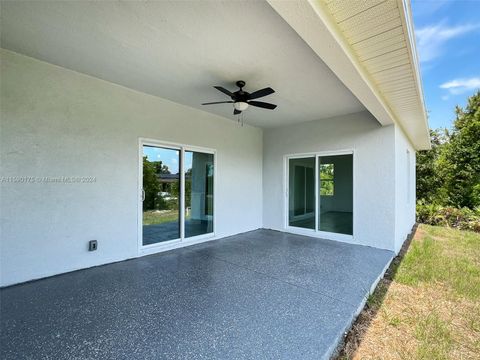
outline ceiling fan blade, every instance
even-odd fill
[[[269,95],[275,92],[272,88],[268,87],[254,92],[249,95],[249,99],[255,99]]]
[[[200,105],[209,105],[216,104],[229,103],[233,103],[233,101],[218,101],[220,102],[215,102],[203,103]]]
[[[272,110],[276,108],[277,106],[277,105],[269,103],[257,101],[249,101],[248,104],[254,106],[267,109],[271,109]]]
[[[236,109],[235,108],[233,114],[236,115],[240,114],[242,112]]]
[[[213,87],[225,94],[231,97],[233,96],[233,93],[226,89],[220,86],[215,86]]]

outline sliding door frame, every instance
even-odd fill
[[[344,149],[340,150],[324,151],[290,154],[284,156],[284,214],[284,230],[291,233],[310,236],[332,240],[351,242],[355,240],[357,212],[356,209],[356,154],[354,149]],[[335,156],[338,155],[352,155],[353,189],[353,200],[352,198],[353,206],[353,230],[352,235],[317,230],[319,229],[319,210],[320,205],[319,196],[319,158],[325,156]],[[315,157],[315,229],[309,229],[292,226],[289,225],[289,159],[310,158]]]
[[[139,151],[138,155],[137,196],[137,226],[138,230],[137,237],[138,255],[141,256],[169,250],[210,240],[216,236],[217,202],[217,158],[215,149],[170,142],[147,138],[139,138],[138,147]],[[147,245],[143,245],[143,146],[148,146],[165,148],[179,151],[180,194],[179,212],[180,230],[180,238]],[[214,176],[213,193],[213,232],[185,238],[185,195],[185,152],[188,151],[204,153],[213,155]]]

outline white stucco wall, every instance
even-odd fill
[[[354,237],[343,241],[398,251],[415,221],[415,152],[401,130],[394,126],[381,127],[369,112],[364,112],[306,123],[264,130],[249,126],[240,127],[233,121],[126,88],[1,49],[1,79],[0,176],[4,179],[10,177],[44,177],[75,176],[96,177],[93,183],[36,183],[0,182],[0,286],[7,285],[78,269],[126,259],[138,256],[138,142],[140,137],[215,149],[217,158],[216,181],[216,234],[218,238],[262,227],[285,231],[284,156],[292,154],[354,150]],[[87,252],[87,242],[92,239],[99,240],[99,250]],[[407,177],[407,149],[410,153],[410,182]]]
[[[0,274],[2,286],[82,268],[125,259],[137,256],[138,138],[143,137],[217,149],[216,195],[216,236],[221,237],[262,227],[262,129],[248,126],[240,127],[233,121],[135,91],[7,51],[2,50],[1,55],[1,177],[30,176],[94,176],[97,182],[80,184],[36,183],[1,183],[1,217]],[[92,239],[99,240],[98,251],[87,252],[87,242]]]
[[[395,251],[398,252],[401,248],[407,236],[411,231],[416,219],[415,211],[416,197],[415,193],[416,185],[416,169],[416,152],[400,127],[395,127],[395,154],[396,158],[395,185],[396,220],[395,227]]]
[[[284,155],[345,150],[354,150],[354,233],[353,240],[343,240],[359,244],[394,250],[395,226],[395,126],[381,127],[368,111],[354,114],[292,126],[264,130],[263,191],[263,227],[284,231],[285,208],[284,177]]]

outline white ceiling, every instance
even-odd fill
[[[4,48],[144,92],[233,119],[231,104],[201,106],[201,102],[230,100],[226,96],[214,89],[212,85],[220,85],[235,91],[235,80],[247,81],[245,89],[251,92],[270,85],[277,93],[258,100],[277,103],[277,110],[250,108],[245,113],[245,122],[262,127],[271,127],[331,117],[366,110],[363,106],[297,34],[265,1],[206,2],[202,1],[110,2],[9,2],[1,1],[1,41]]]

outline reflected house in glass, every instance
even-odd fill
[[[181,241],[185,239],[214,233],[213,225],[214,159],[214,154],[187,150],[183,148],[169,148],[165,146],[155,146],[147,143],[143,147],[143,192],[155,197],[154,201],[144,201],[143,206],[144,211],[142,216],[143,226],[142,242],[144,246],[171,241]],[[146,181],[150,174],[152,163],[155,172],[154,181]],[[150,162],[148,157],[170,159]],[[171,173],[169,168],[180,170],[176,173]],[[154,205],[149,208],[145,207],[145,203]],[[169,162],[170,167],[162,161]],[[180,176],[183,171],[184,177]]]

